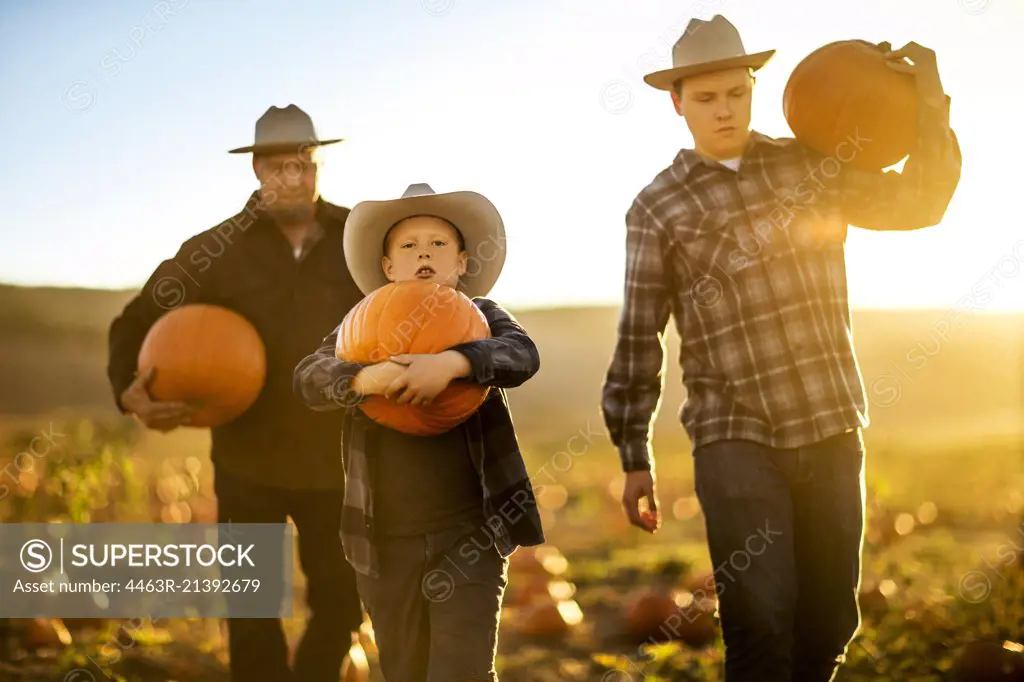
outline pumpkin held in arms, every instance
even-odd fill
[[[266,379],[266,349],[256,329],[241,315],[224,307],[210,304],[187,304],[164,314],[150,329],[140,349],[138,361],[139,375],[155,367],[153,381],[149,388],[153,399],[164,401],[181,401],[197,406],[189,425],[196,427],[216,427],[231,421],[251,407],[258,397]]]
[[[348,362],[377,363],[398,355],[439,353],[461,343],[489,338],[490,330],[485,317],[472,300],[457,290],[428,281],[405,281],[388,284],[370,293],[346,315],[339,330],[335,356]],[[428,405],[415,406],[397,403],[379,395],[371,396],[358,406],[368,417],[385,426],[410,435],[427,436],[445,432],[464,421],[484,403],[490,389],[468,381],[454,381]]]

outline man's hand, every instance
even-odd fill
[[[945,95],[938,72],[936,55],[934,51],[911,41],[897,51],[885,51],[886,64],[895,71],[909,74],[915,77],[918,92],[921,99],[925,104],[938,106],[945,102]]]
[[[408,366],[405,373],[394,381],[386,389],[385,396],[399,404],[421,405],[426,406],[456,378],[468,376],[471,370],[469,360],[462,354],[456,351],[446,351],[436,354],[406,354],[395,356],[390,361]]]
[[[660,526],[660,517],[658,512],[655,479],[653,471],[636,471],[627,473],[622,498],[622,503],[630,523],[652,534],[656,532]],[[646,510],[640,510],[640,502],[641,498],[646,499]]]
[[[182,425],[188,425],[194,408],[186,403],[177,401],[153,401],[150,396],[148,390],[155,375],[155,368],[151,368],[143,374],[137,376],[121,395],[121,403],[127,411],[131,413],[142,423],[147,427],[166,433]]]
[[[384,395],[386,388],[407,371],[406,366],[390,361],[384,361],[364,368],[357,374],[353,381],[352,388],[358,393],[365,396],[378,395]]]

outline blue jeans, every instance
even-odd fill
[[[859,429],[800,448],[781,450],[742,440],[717,441],[694,450],[695,488],[705,517],[726,653],[726,682],[826,682],[832,679],[859,624],[858,594],[863,528],[864,486],[862,437]]]

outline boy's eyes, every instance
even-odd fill
[[[437,247],[442,247],[446,245],[448,241],[438,239],[431,242],[431,245]],[[413,242],[407,242],[402,244],[401,244],[400,248],[405,249],[414,248],[416,244]]]

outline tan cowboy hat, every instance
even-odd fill
[[[403,219],[419,215],[437,216],[451,222],[461,232],[469,258],[469,266],[466,274],[461,277],[459,289],[470,298],[486,295],[495,284],[505,262],[505,231],[501,216],[492,203],[483,195],[470,191],[460,191],[438,194],[426,183],[411,184],[399,199],[361,202],[353,207],[346,221],[344,232],[343,245],[346,262],[353,279],[363,293],[367,294],[389,283],[383,272],[381,261],[384,254],[384,237],[390,228]]]
[[[672,90],[675,82],[684,77],[715,71],[746,66],[756,71],[769,61],[776,51],[771,50],[750,54],[746,53],[737,29],[721,15],[715,15],[710,21],[692,19],[672,49],[673,67],[646,75],[644,79],[647,84],[661,90]]]
[[[272,106],[257,120],[255,127],[254,144],[229,150],[229,153],[244,153],[248,152],[265,153],[277,153],[300,150],[304,148],[332,144],[343,141],[343,138],[320,140],[312,120],[308,114],[293,103],[283,108]]]

